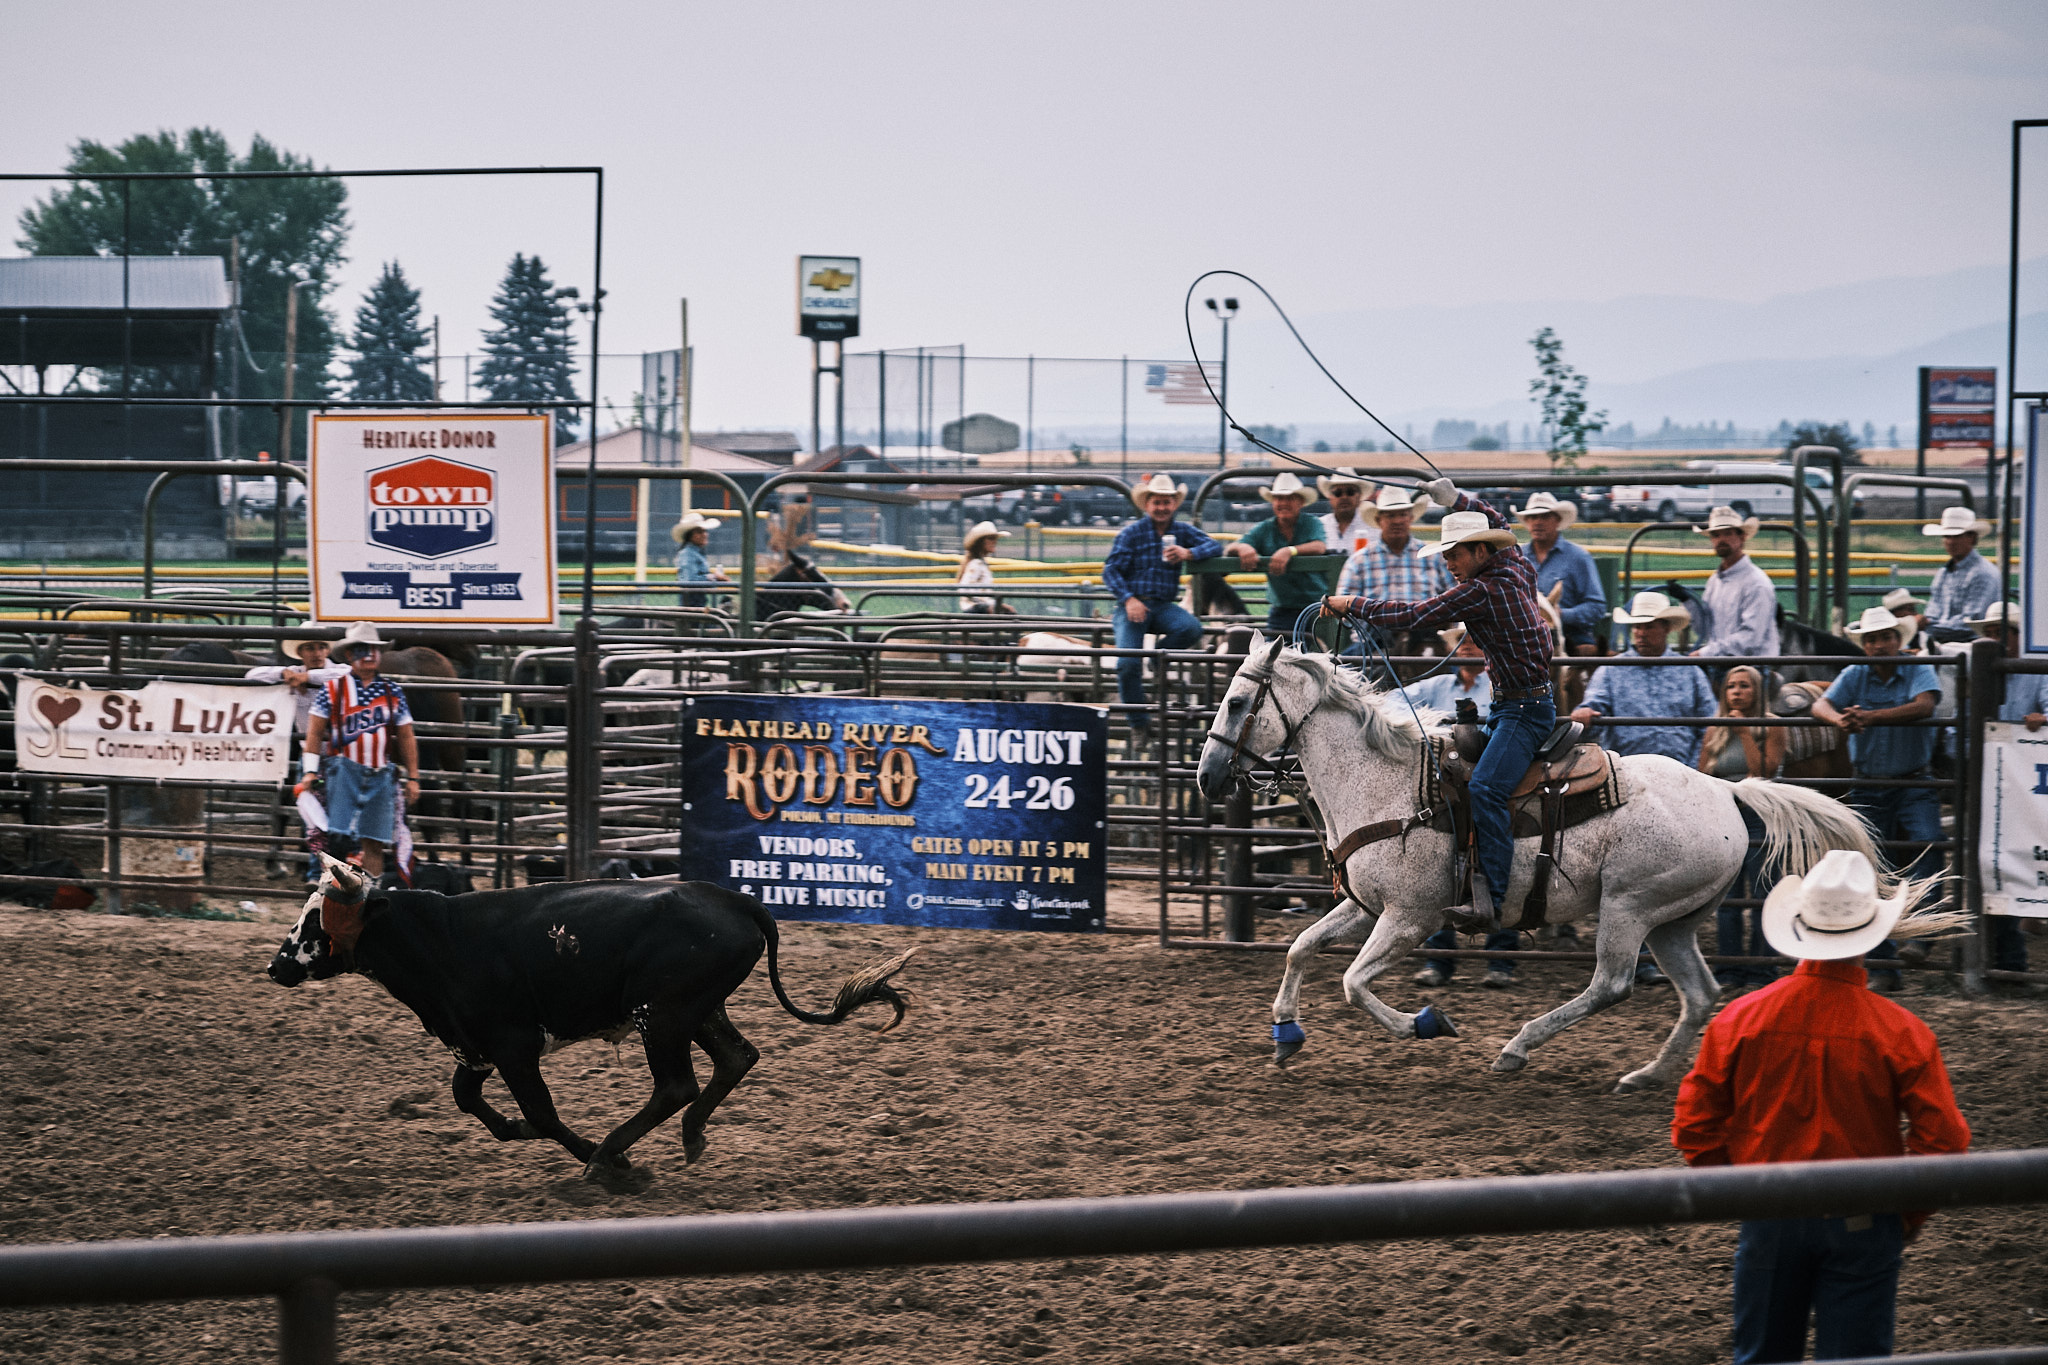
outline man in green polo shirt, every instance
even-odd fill
[[[1284,637],[1290,635],[1304,608],[1319,607],[1322,598],[1333,589],[1324,573],[1291,571],[1291,562],[1297,555],[1319,555],[1327,553],[1320,522],[1300,515],[1308,500],[1307,489],[1293,473],[1283,471],[1272,484],[1257,491],[1271,506],[1274,516],[1255,525],[1228,548],[1248,570],[1261,557],[1266,557],[1269,607],[1268,630]]]

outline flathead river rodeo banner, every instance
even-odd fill
[[[278,783],[286,781],[294,707],[291,689],[285,686],[235,686],[157,680],[135,691],[102,691],[86,687],[63,687],[29,676],[20,677],[15,716],[17,762],[22,771],[78,777],[117,777],[204,783]]]
[[[1106,916],[1106,713],[1093,707],[1061,704],[892,700],[790,694],[701,696],[684,701],[682,876],[754,894],[779,918],[1013,930],[1102,931]]]
[[[314,620],[493,625],[554,623],[556,579],[552,420],[548,415],[493,412],[351,413],[313,416],[311,423],[309,540]]]

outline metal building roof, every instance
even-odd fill
[[[121,311],[123,304],[123,259],[116,256],[37,256],[0,259],[0,314]],[[221,313],[231,306],[231,298],[222,258],[215,256],[137,256],[127,258],[128,294],[130,312],[169,313]]]

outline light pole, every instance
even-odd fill
[[[288,290],[285,331],[285,349],[281,395],[283,403],[279,444],[281,462],[291,463],[294,425],[294,414],[290,405],[293,399],[299,290],[316,285],[319,281],[309,278],[295,279]]]
[[[1217,299],[1205,299],[1206,306],[1219,317],[1222,327],[1222,350],[1220,370],[1219,427],[1218,443],[1219,469],[1227,467],[1229,326],[1239,307],[1237,298],[1223,298],[1220,308]]]

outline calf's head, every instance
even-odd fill
[[[349,971],[355,942],[371,909],[368,879],[358,870],[323,853],[325,868],[319,885],[309,897],[297,923],[274,956],[266,972],[274,982],[289,988],[309,979],[324,980]]]

